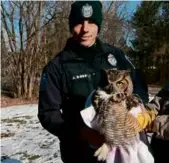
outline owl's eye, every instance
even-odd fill
[[[117,81],[117,86],[122,86],[123,84],[123,82],[119,81],[118,83]]]

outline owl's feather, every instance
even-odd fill
[[[135,96],[132,94],[133,88],[132,80],[131,80],[129,71],[113,70],[107,70],[105,71],[106,75],[105,74],[106,78],[104,82],[102,81],[100,86],[96,91],[93,96],[92,103],[96,111],[96,115],[94,119],[94,120],[97,119],[99,125],[100,133],[104,135],[105,139],[105,143],[97,150],[95,154],[98,158],[100,161],[100,159],[105,160],[107,156],[108,152],[107,148],[108,149],[112,147],[112,146],[116,146],[132,142],[132,140],[136,139],[136,136],[138,132],[142,130],[142,129],[137,120],[129,111],[131,108],[137,106],[140,102],[139,98]]]
[[[122,93],[114,93],[116,94],[109,95],[105,95],[104,98],[100,97],[100,101],[98,101],[98,107],[96,110],[96,114],[95,118],[99,120],[98,121],[100,127],[100,131],[105,137],[106,142],[113,145],[119,145],[131,140],[135,137],[138,132],[142,130],[136,118],[130,114],[127,108],[126,101],[126,96]],[[103,94],[100,90],[98,93],[99,95],[103,95]]]

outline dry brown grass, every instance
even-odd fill
[[[38,102],[38,98],[35,98],[30,100],[22,98],[14,98],[7,96],[3,94],[1,94],[1,108],[2,108],[10,106],[18,105],[31,104],[37,104]]]

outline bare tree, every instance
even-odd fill
[[[11,78],[12,84],[14,87],[14,92],[16,93],[16,97],[22,96],[28,98],[32,98],[35,92],[37,93],[39,86],[39,80],[41,73],[42,69],[47,62],[62,49],[65,45],[66,41],[71,35],[69,29],[68,22],[68,18],[72,1],[3,1],[1,4],[2,26],[6,34],[6,41],[8,41],[9,49],[8,53],[6,55],[7,57],[2,56],[6,65],[4,67],[9,72],[8,76]],[[104,40],[110,44],[119,45],[121,46],[120,42],[125,41],[124,37],[125,11],[125,2],[110,1],[104,4],[104,22],[102,28],[101,36]]]
[[[103,2],[103,6],[104,18],[102,27],[101,36],[105,42],[110,43],[108,44],[115,45],[121,47],[122,45],[121,46],[122,41],[126,40],[127,35],[126,34],[128,28],[126,28],[127,23],[126,19],[127,17],[127,13],[126,6],[127,2],[117,1],[109,1],[107,2]]]
[[[45,11],[45,7],[44,2],[40,1],[41,2],[21,1],[10,1],[6,2],[2,2],[1,6],[2,10],[2,20],[3,26],[7,34],[10,48],[10,52],[8,54],[10,63],[8,62],[10,69],[10,73],[14,84],[17,97],[24,96],[22,97],[32,98],[33,93],[34,83],[36,79],[36,76],[39,70],[43,65],[40,64],[44,58],[42,54],[42,45],[41,41],[42,35],[42,30],[53,18],[54,20],[55,11],[53,11],[53,15],[47,20],[46,17],[48,13]],[[56,1],[55,4],[56,6]]]

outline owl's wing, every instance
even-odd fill
[[[130,133],[136,135],[138,133],[143,130],[143,129],[136,117],[135,117],[130,113],[129,114],[128,112],[127,117],[126,123],[129,130],[131,127],[132,130],[129,131],[133,131],[133,133]]]
[[[98,130],[98,124],[96,119],[95,121],[96,117],[96,111],[93,105],[93,95],[94,97],[96,93],[97,93],[95,89],[94,91],[92,91],[90,95],[88,97],[85,104],[85,108],[81,111],[80,112],[82,119],[86,125],[90,128],[97,130]]]

